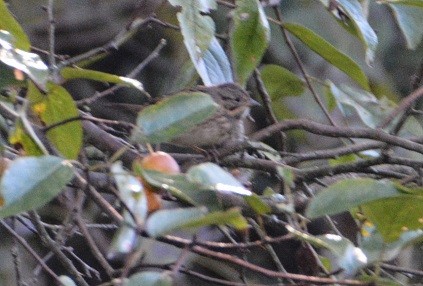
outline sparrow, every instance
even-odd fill
[[[197,86],[183,91],[194,92],[202,92],[208,94],[217,103],[218,107],[214,114],[201,123],[188,130],[184,133],[173,139],[170,143],[188,147],[199,147],[203,148],[212,147],[218,147],[245,140],[244,121],[249,114],[250,107],[259,104],[250,97],[249,93],[236,83],[226,83],[215,86]],[[99,117],[134,123],[138,113],[145,105],[119,103],[105,103],[92,107],[102,111]],[[172,94],[161,97],[166,98],[173,95]],[[161,99],[154,99],[154,103]]]

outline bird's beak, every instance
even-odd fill
[[[250,98],[249,103],[248,102],[249,107],[257,106],[261,106],[261,104],[257,101],[252,98]]]

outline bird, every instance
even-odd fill
[[[198,91],[208,94],[218,105],[217,111],[210,117],[201,123],[188,130],[171,141],[173,143],[185,146],[210,147],[217,147],[244,141],[245,140],[244,121],[249,114],[250,107],[258,103],[250,97],[249,93],[236,83],[226,83],[215,86],[197,86],[188,90],[193,92]]]
[[[250,108],[255,105],[259,105],[257,101],[253,100],[247,91],[236,83],[225,83],[220,85],[210,86],[206,86],[198,85],[188,89],[182,90],[182,92],[202,92],[208,94],[214,101],[217,105],[217,109],[214,114],[201,123],[193,127],[169,142],[179,146],[207,148],[216,147],[221,147],[233,143],[245,141],[244,121],[249,114]],[[108,103],[97,103],[92,106],[92,111],[102,118],[122,121],[131,123],[135,123],[138,113],[144,109],[147,105],[120,103]],[[177,91],[176,93],[162,96],[153,99],[150,104],[156,103],[173,95],[180,94]]]

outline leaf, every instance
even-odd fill
[[[315,218],[326,215],[330,215],[346,211],[363,204],[380,199],[400,196],[401,192],[399,192],[393,183],[389,181],[379,181],[369,178],[359,179],[346,179],[335,183],[324,189],[311,200],[306,211],[306,216],[312,219]]]
[[[370,65],[374,60],[375,52],[378,44],[378,40],[377,36],[375,32],[369,24],[366,17],[363,13],[361,5],[359,1],[355,0],[337,0],[337,2],[349,18],[351,21],[359,38],[365,46],[366,50],[366,62]]]
[[[288,96],[296,96],[302,94],[304,91],[304,84],[302,80],[298,78],[295,74],[280,66],[276,65],[265,65],[261,71],[261,77],[266,88],[272,100],[277,100],[283,97]]]
[[[366,256],[362,250],[354,245],[351,241],[345,238],[338,235],[330,234],[315,236],[299,231],[287,224],[286,229],[295,236],[302,241],[305,241],[317,247],[324,248],[329,250],[336,256],[337,264],[342,268],[343,268],[346,275],[351,276],[355,274],[356,272],[367,264],[368,260]]]
[[[367,90],[370,89],[367,77],[358,65],[349,57],[341,52],[328,42],[316,34],[312,31],[303,26],[297,24],[291,23],[285,23],[284,28],[286,29],[305,44],[312,50],[318,54],[327,61],[339,69],[355,81],[362,87]]]
[[[393,13],[394,17],[406,40],[407,46],[410,49],[416,49],[422,40],[423,36],[423,31],[422,27],[423,19],[423,8],[416,8],[411,6],[401,5],[388,4]]]
[[[387,116],[389,116],[397,105],[385,97],[378,99],[371,93],[362,90],[356,89],[343,85],[339,88],[332,83],[329,83],[329,92],[334,98],[337,105],[343,114],[347,119],[357,121],[350,115],[358,115],[362,122],[366,125],[372,128],[376,128],[384,121]],[[414,116],[409,116],[399,134],[402,136],[423,136],[423,128]],[[397,124],[399,117],[398,117],[389,124],[386,128],[387,132],[390,130]]]
[[[18,121],[15,125],[13,130],[9,135],[9,142],[14,145],[19,145],[17,146],[22,147],[25,152],[25,155],[30,156],[38,156],[43,155],[43,151],[40,148],[34,141],[27,133],[25,130],[21,121]]]
[[[41,88],[46,89],[46,84],[49,77],[49,72],[48,68],[37,54],[27,52],[23,50],[19,49],[15,49],[13,36],[7,31],[0,30],[0,61],[7,65],[22,71],[28,75],[33,81],[37,83]]]
[[[423,0],[378,0],[377,3],[382,4],[399,4],[412,6],[421,7],[423,8]]]
[[[139,90],[144,91],[142,83],[137,80],[130,78],[102,72],[93,70],[82,69],[80,68],[65,67],[60,70],[61,76],[65,79],[75,79],[80,78],[93,80],[98,81],[111,83],[120,84],[133,87]]]
[[[216,39],[214,39],[215,25],[213,19],[209,16],[202,14],[209,13],[210,9],[216,9],[218,4],[213,0],[188,0],[183,1],[179,0],[170,0],[169,3],[174,6],[182,6],[181,12],[177,12],[177,17],[180,24],[182,34],[184,39],[184,43],[187,49],[191,59],[199,74],[202,78],[204,84],[208,86],[213,84],[209,75],[209,70],[211,67],[206,65],[204,58],[205,52],[208,50],[213,39],[218,43]]]
[[[190,168],[186,174],[187,178],[192,182],[199,184],[204,187],[217,190],[220,192],[228,192],[245,196],[250,196],[252,193],[248,190],[234,177],[229,173],[217,165],[209,162],[203,163]]]
[[[368,259],[362,249],[356,246],[349,240],[343,237],[336,235],[330,234],[316,236],[318,239],[322,240],[325,244],[329,245],[329,250],[337,256],[337,263],[340,267],[344,269],[344,274],[348,277],[355,275],[358,270],[364,267],[368,263]]]
[[[127,281],[122,285],[129,286],[141,286],[139,285],[146,286],[172,286],[173,284],[173,279],[171,275],[167,272],[162,272],[144,271],[146,272],[141,272],[131,275]]]
[[[250,195],[252,196],[245,196],[245,200],[248,204],[254,211],[257,214],[262,215],[267,214],[271,212],[271,208],[262,200],[261,200],[259,196],[255,194]]]
[[[382,236],[375,227],[370,227],[368,230],[368,235],[362,236],[359,242],[359,246],[367,256],[369,264],[381,261],[390,261],[394,259],[399,255],[401,250],[414,242],[422,241],[423,237],[423,230],[410,231],[406,231],[401,234],[399,238],[395,241],[388,243],[384,240]]]
[[[75,282],[69,277],[67,276],[61,275],[60,277],[59,275],[59,280],[63,285],[64,286],[76,286]]]
[[[138,129],[134,130],[131,138],[137,142],[146,143],[144,142],[155,143],[168,142],[180,135],[188,131],[214,114],[218,106],[209,95],[199,92],[182,92],[165,99],[154,105],[145,108],[139,113],[136,121]]]
[[[4,30],[11,34],[15,40],[13,46],[24,51],[29,51],[31,45],[28,37],[19,23],[15,19],[8,9],[4,1],[0,0],[0,30]]]
[[[210,210],[218,210],[222,209],[221,203],[218,198],[216,193],[213,189],[208,189],[198,183],[188,180],[185,175],[179,174],[175,175],[171,175],[149,170],[142,170],[140,175],[151,185],[168,191],[171,195],[184,202],[194,206],[206,206]]]
[[[37,114],[44,123],[48,126],[62,122],[68,119],[79,117],[79,112],[73,99],[69,93],[61,86],[49,82],[47,85],[48,92],[45,94],[41,93],[35,85],[31,82],[28,83],[28,100],[30,101],[32,110]],[[82,147],[83,135],[82,125],[80,120],[75,120],[62,124],[60,124],[48,130],[47,137],[60,153],[68,159],[75,159],[77,158]]]
[[[236,1],[237,6],[233,12],[233,27],[230,32],[230,43],[234,65],[234,69],[238,83],[245,85],[250,75],[260,62],[268,46],[270,39],[270,28],[264,11],[258,0],[245,0],[241,1]]]
[[[240,210],[235,208],[224,211],[220,211],[209,213],[205,207],[195,207],[193,208],[186,208],[174,209],[160,210],[152,214],[147,221],[146,226],[146,230],[150,236],[155,237],[161,236],[176,230],[188,228],[195,228],[204,226],[229,224],[239,230],[247,228],[248,224],[244,217],[241,214]]]
[[[3,218],[41,207],[47,203],[60,193],[65,186],[73,177],[73,173],[72,166],[66,161],[58,157],[52,156],[43,156],[41,157],[29,157],[19,158],[13,161],[3,175],[0,182],[0,196],[4,203],[0,209],[0,218]]]
[[[115,180],[119,192],[120,198],[125,204],[125,205],[131,212],[130,214],[127,209],[124,210],[123,215],[126,224],[123,224],[115,234],[113,238],[109,252],[108,257],[112,257],[117,254],[130,253],[137,244],[137,239],[138,235],[134,227],[141,226],[145,223],[148,213],[148,207],[144,189],[140,181],[123,169],[120,161],[115,163],[111,167],[111,172]],[[136,220],[135,222],[133,216],[134,216]]]
[[[399,239],[402,233],[412,230],[423,229],[423,195],[403,195],[399,197],[388,198],[367,203],[361,206],[362,211],[366,218],[376,225],[378,231],[382,236],[385,242],[393,242]]]
[[[368,92],[354,89],[344,86],[339,88],[332,83],[329,83],[329,92],[334,96],[336,104],[344,116],[348,119],[351,115],[356,114],[358,115],[363,123],[372,128],[376,128],[391,112],[395,105],[387,100],[383,101],[378,100],[374,95]]]
[[[208,48],[195,64],[196,69],[198,73],[201,77],[203,82],[206,86],[213,85],[217,85],[230,82],[233,82],[232,70],[228,59],[224,51],[218,41],[215,37],[213,37]]]

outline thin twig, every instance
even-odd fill
[[[279,25],[283,36],[290,50],[293,55],[296,62],[305,80],[307,85],[315,100],[318,105],[325,115],[326,117],[333,126],[337,126],[336,122],[333,119],[322,101],[312,85],[310,80],[305,70],[305,68],[298,53],[287,32],[283,26],[282,15],[279,5],[272,8],[275,12],[277,19]]]
[[[59,278],[54,272],[52,269],[50,269],[40,256],[39,256],[27,242],[27,241],[11,228],[8,224],[3,221],[5,220],[0,220],[0,224],[21,244],[37,261],[42,268],[60,285],[62,285],[62,284]]]
[[[154,50],[150,53],[148,57],[146,58],[134,68],[131,72],[126,75],[126,77],[130,78],[134,78],[135,77],[153,60],[159,56],[161,50],[165,47],[167,43],[165,39],[161,39],[159,43]],[[77,103],[78,106],[90,104],[99,99],[113,93],[123,87],[120,85],[116,85],[112,87],[101,92],[99,92],[90,97],[80,100]],[[146,94],[150,97],[148,93],[146,93]]]
[[[269,119],[271,125],[278,122],[278,120],[272,109],[271,104],[271,100],[270,96],[267,91],[261,78],[260,70],[256,69],[255,68],[254,74],[255,82],[256,80],[257,89],[262,99],[264,108],[267,114],[267,118]],[[278,138],[278,144],[279,150],[285,150],[285,133],[281,132],[276,133],[276,134]]]
[[[55,47],[55,23],[53,11],[54,4],[54,0],[49,0],[48,3],[47,10],[49,25],[49,56],[50,70],[55,73],[56,68]]]
[[[84,279],[81,274],[76,268],[70,259],[65,255],[57,244],[50,236],[45,228],[42,224],[39,215],[34,211],[30,211],[30,215],[41,239],[44,245],[45,245],[55,254],[58,259],[67,270],[70,274],[74,276],[78,284],[82,286],[90,286]]]

